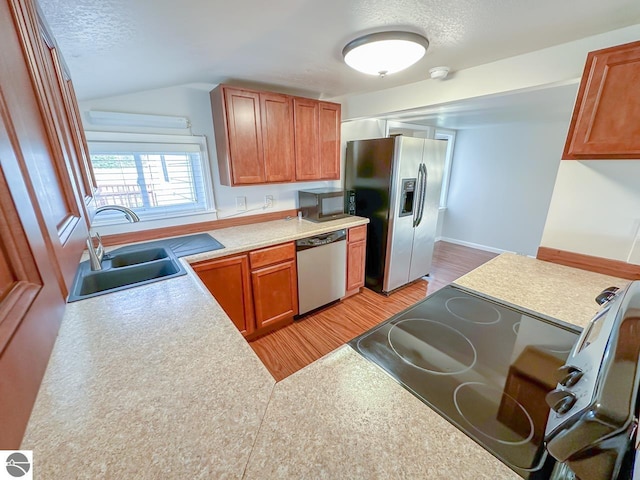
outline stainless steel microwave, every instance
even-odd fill
[[[329,188],[318,188],[314,189],[302,190],[298,191],[299,208],[302,213],[303,218],[311,221],[318,222],[326,221],[341,218],[348,216],[345,212],[345,191],[341,189]]]

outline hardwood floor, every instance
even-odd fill
[[[251,346],[273,376],[278,381],[283,379],[404,309],[496,256],[496,254],[444,242],[436,242],[432,271],[428,281],[419,280],[387,296],[381,295],[365,288],[361,293],[308,315],[291,325],[251,342]]]

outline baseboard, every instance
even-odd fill
[[[509,252],[508,250],[500,249],[488,246],[465,241],[442,236],[436,238],[435,241],[443,241],[449,243],[486,251],[488,252],[500,254],[501,253]]]
[[[631,264],[626,262],[610,259],[582,254],[542,246],[538,248],[537,259],[567,266],[632,280],[640,280],[640,265]]]

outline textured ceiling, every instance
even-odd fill
[[[67,61],[80,99],[88,99],[195,82],[216,84],[231,79],[278,87],[281,91],[302,93],[321,98],[376,90],[423,80],[432,66],[447,65],[454,71],[634,24],[640,23],[640,1],[636,0],[406,0],[279,0],[272,2],[257,0],[169,0],[40,0],[41,7]],[[381,79],[361,74],[350,69],[342,61],[341,50],[347,42],[360,35],[388,29],[405,29],[426,35],[431,44],[426,56],[409,70]]]

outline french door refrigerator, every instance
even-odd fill
[[[348,142],[345,171],[345,189],[355,191],[356,205],[356,215],[369,218],[366,258],[366,286],[380,293],[388,293],[429,273],[431,268],[446,150],[446,141],[396,136],[386,138],[352,141]]]

